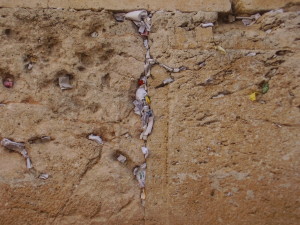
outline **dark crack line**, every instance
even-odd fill
[[[95,213],[93,213],[90,217],[91,219],[96,217],[99,212],[101,211],[102,205],[103,204],[99,204],[99,205],[96,210]]]

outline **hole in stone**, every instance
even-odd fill
[[[215,195],[215,190],[213,190],[215,189],[211,190],[210,195],[213,196]]]
[[[10,36],[12,32],[11,29],[5,29],[4,32],[5,35]]]
[[[77,69],[82,72],[82,70],[83,72],[86,68],[82,66],[78,66]]]
[[[76,55],[78,58],[80,63],[84,65],[85,66],[89,66],[93,64],[93,60],[91,56],[89,54],[82,52],[78,52],[80,53],[76,53]]]
[[[102,83],[103,86],[107,86],[110,87],[110,78],[111,80],[109,73],[105,74],[101,79]]]
[[[99,109],[99,104],[98,104],[94,102],[92,104],[88,105],[87,109],[93,113],[96,113]]]
[[[70,73],[65,70],[62,70],[56,73],[54,83],[58,86],[60,87],[59,82],[59,77],[65,76],[69,77],[70,84],[72,85],[72,81],[74,80],[74,75]]]
[[[12,88],[14,85],[14,76],[10,75],[7,75],[3,77],[2,82],[4,87],[8,88]]]
[[[125,153],[121,151],[117,150],[112,154],[112,158],[117,161],[121,163],[126,165],[131,164],[132,164],[132,162],[128,155]]]
[[[288,50],[279,50],[278,52],[277,50],[275,54],[279,56],[282,56],[289,53],[292,53],[292,51]]]

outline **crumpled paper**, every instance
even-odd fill
[[[132,21],[138,28],[138,32],[143,36],[148,36],[149,33],[151,28],[151,19],[149,16],[147,11],[145,10],[136,10],[138,11],[133,11],[125,14],[125,18]]]
[[[124,155],[120,154],[117,158],[118,161],[122,163],[125,163],[127,159]]]
[[[15,151],[21,154],[26,160],[26,165],[28,169],[32,168],[32,164],[27,152],[23,143],[14,142],[6,138],[5,138],[1,140],[1,145],[10,150]]]
[[[164,87],[165,86],[175,81],[174,80],[173,78],[168,78],[164,80],[163,81],[160,85],[159,85],[154,88],[157,88]]]
[[[146,171],[146,163],[145,163],[140,166],[135,168],[133,172],[134,176],[135,175],[140,187],[140,188],[144,188],[145,187]]]
[[[70,89],[74,87],[70,84],[70,77],[66,75],[67,76],[63,76],[59,77],[59,85],[62,90]]]
[[[167,70],[167,71],[171,72],[176,73],[186,70],[187,68],[183,66],[177,68],[173,68],[166,65],[162,63],[159,63],[159,65]]]
[[[227,54],[226,50],[222,47],[220,46],[216,46],[215,49],[219,51],[223,54]]]
[[[92,140],[97,142],[97,143],[102,145],[103,143],[104,145],[102,138],[101,137],[96,135],[90,134],[88,137],[89,140]]]
[[[142,115],[143,106],[144,106],[143,102],[139,100],[134,100],[136,101],[133,101],[134,106],[135,104],[134,112],[138,115]]]
[[[141,101],[143,101],[147,95],[148,94],[144,87],[139,87],[136,92],[136,100]]]
[[[141,133],[140,138],[140,139],[145,140],[147,140],[148,135],[152,132],[152,130],[154,122],[154,116],[152,115],[153,116],[149,117],[147,126],[145,130]]]
[[[149,153],[149,151],[147,147],[141,147],[142,152],[144,155],[145,159],[148,157]]]
[[[252,15],[249,17],[236,17],[236,19],[241,19],[244,25],[246,26],[250,26],[254,24],[261,16],[258,12],[257,14]]]
[[[258,94],[258,92],[254,92],[249,95],[249,99],[252,101],[256,101],[256,98]]]
[[[212,23],[201,23],[200,26],[203,28],[212,27],[215,25]]]
[[[39,175],[39,178],[45,180],[49,178],[49,175],[45,173],[43,173]]]
[[[32,173],[38,178],[45,180],[49,178],[49,175],[45,173],[38,174],[40,173],[34,169],[32,163],[27,151],[26,152],[25,145],[22,143],[14,142],[6,138],[3,138],[0,144],[6,148],[10,150],[15,151],[21,154],[26,160],[26,166],[29,170]]]
[[[52,140],[50,136],[42,136],[40,137],[34,137],[28,140],[29,143],[31,144],[40,143],[44,143]]]

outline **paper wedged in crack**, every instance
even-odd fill
[[[149,117],[148,123],[146,129],[145,128],[144,132],[141,133],[140,138],[140,139],[145,140],[147,140],[148,135],[151,133],[153,127],[154,121],[154,116],[150,116],[152,117]]]
[[[148,16],[148,14],[146,10],[136,10],[138,11],[133,11],[125,14],[125,18],[130,20],[137,21],[141,21],[143,18]]]
[[[21,152],[25,149],[25,145],[22,143],[14,142],[8,139],[4,138],[3,140],[2,138],[1,145],[10,150],[16,151],[20,153],[23,153]]]
[[[39,178],[45,180],[49,178],[49,175],[45,173],[43,173],[39,175]]]
[[[163,84],[167,85],[165,84],[169,84],[175,81],[174,80],[173,78],[168,78],[164,80],[163,83]]]
[[[186,70],[187,68],[183,66],[177,68],[173,68],[165,64],[161,63],[159,63],[159,65],[167,70],[167,71],[175,73],[179,73],[178,72]]]
[[[143,106],[144,106],[143,102],[139,100],[136,100],[132,103],[135,105],[134,112],[138,115],[142,115]]]
[[[100,145],[104,144],[102,138],[101,137],[96,135],[90,134],[88,137],[89,140],[92,140],[98,143],[98,144],[102,144]]]
[[[127,159],[124,155],[120,154],[117,158],[118,161],[122,163],[125,163]]]
[[[115,13],[114,16],[114,18],[117,20],[115,21],[122,22],[125,20],[125,13]]]
[[[59,77],[59,85],[62,90],[68,89],[72,89],[73,87],[70,83],[70,77],[68,76],[63,76]]]
[[[136,94],[136,99],[139,101],[145,100],[143,99],[147,96],[147,92],[144,87],[141,87],[137,89]]]
[[[10,150],[15,151],[21,154],[26,160],[26,165],[28,169],[32,168],[32,164],[27,152],[23,143],[14,142],[6,138],[5,138],[1,140],[1,145]]]
[[[145,163],[140,166],[135,168],[133,174],[134,172],[134,176],[135,175],[140,187],[140,188],[144,188],[145,187],[146,171],[146,163]]]
[[[141,149],[143,154],[144,154],[145,159],[148,157],[149,153],[149,151],[147,147],[142,147]]]
[[[204,28],[211,27],[215,26],[214,25],[213,23],[201,23],[200,26]]]

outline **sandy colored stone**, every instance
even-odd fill
[[[269,14],[264,15],[255,26],[246,27],[240,21],[230,24],[219,24],[211,30],[204,32],[200,29],[191,30],[175,27],[174,31],[163,32],[159,30],[149,37],[152,39],[151,53],[170,66],[187,66],[189,70],[174,75],[175,82],[161,89],[150,89],[153,101],[152,106],[157,116],[155,130],[148,143],[151,149],[156,149],[148,160],[148,175],[147,186],[150,197],[146,203],[146,224],[167,224],[295,224],[299,221],[297,201],[294,197],[299,193],[299,179],[297,175],[299,163],[299,100],[298,89],[300,68],[297,64],[299,57],[297,30],[299,19],[298,13]],[[264,80],[269,80],[270,89],[268,93],[260,96],[257,102],[250,101],[248,95],[259,88],[259,83]],[[153,79],[150,83],[154,86],[170,75],[156,66],[153,70]],[[194,36],[196,32],[212,46],[196,45]],[[227,52],[226,56],[213,49],[214,45],[222,46]],[[270,34],[266,34],[263,27],[269,23],[273,30]],[[246,54],[253,51],[261,53],[254,57],[247,57]],[[200,68],[199,63],[206,61],[206,66]],[[284,50],[282,54],[277,51]]]
[[[40,180],[27,170],[24,160],[20,155],[0,147],[0,225],[30,224],[79,225],[125,224],[170,225],[220,224],[297,225],[299,220],[299,203],[297,198],[300,194],[299,164],[300,104],[299,71],[299,16],[297,12],[275,13],[266,13],[252,26],[244,26],[241,21],[223,23],[216,13],[202,12],[156,12],[153,16],[153,28],[149,38],[151,55],[160,62],[173,67],[186,66],[188,70],[171,74],[155,64],[149,82],[149,92],[155,116],[155,127],[146,144],[151,153],[147,159],[146,194],[145,206],[141,205],[138,183],[132,173],[135,166],[142,164],[145,160],[140,148],[145,144],[139,138],[141,127],[140,117],[133,113],[133,103],[138,79],[142,73],[146,51],[134,25],[129,20],[118,24],[111,13],[104,10],[97,12],[85,10],[75,12],[56,9],[23,9],[1,8],[0,13],[0,79],[13,76],[15,84],[10,90],[0,84],[0,111],[0,139],[5,137],[20,142],[24,142],[36,170],[50,174],[49,180]],[[268,81],[270,89],[255,102],[250,101],[249,96],[253,91],[260,91],[261,81]],[[60,90],[58,83],[58,77],[68,73],[73,90]],[[30,143],[29,140],[39,136],[50,136],[53,140],[43,143]],[[99,145],[87,138],[90,133],[103,137],[104,145]],[[154,88],[172,75],[174,82],[162,88]],[[201,22],[214,22],[215,26],[211,28],[198,27]],[[123,164],[115,159],[118,154],[124,155],[128,160]],[[222,46],[228,54],[216,50],[215,46]],[[257,52],[256,56],[245,56],[250,52]],[[28,70],[27,63],[32,63],[32,69]]]
[[[286,6],[295,4],[299,4],[300,2],[299,0],[234,0],[233,2],[233,6],[236,12],[239,13],[253,13],[259,11],[266,11],[275,9],[279,9]]]
[[[196,11],[219,12],[228,12],[231,8],[231,4],[230,0],[212,0],[208,1],[202,0],[195,1],[191,0],[184,1],[180,0],[167,1],[153,0],[151,2],[142,0],[136,0],[134,1],[128,0],[123,1],[113,0],[52,0],[27,1],[18,0],[0,0],[0,7],[18,7],[41,8],[64,8],[87,9],[97,9],[118,10],[122,10],[127,11],[136,9],[159,10],[165,10],[172,11],[176,10],[187,11]]]
[[[211,12],[230,12],[233,8],[236,13],[253,13],[259,11],[265,11],[282,8],[282,7],[299,4],[299,0],[258,0],[213,0],[207,1],[201,0],[195,1],[191,0],[185,1],[180,0],[170,1],[166,1],[152,0],[151,3],[143,0],[138,0],[132,1],[128,0],[122,1],[112,0],[106,1],[108,0],[33,0],[0,0],[0,7],[12,7],[35,8],[46,8],[83,9],[87,9],[102,10],[100,9],[129,11],[131,10],[142,9],[153,11],[161,10],[172,11],[178,10],[188,12],[200,11]]]
[[[74,223],[81,224],[102,222],[106,224],[140,224],[143,219],[143,209],[139,198],[140,190],[131,170],[145,160],[139,147],[144,143],[138,139],[140,132],[140,119],[132,113],[132,102],[137,80],[143,67],[144,51],[141,38],[136,32],[130,21],[120,24],[115,22],[111,14],[104,11],[95,13],[91,12],[64,12],[57,10],[1,9],[1,58],[0,75],[1,79],[8,75],[13,76],[15,84],[12,89],[7,89],[1,84],[0,102],[5,105],[1,106],[0,127],[0,138],[8,137],[16,141],[24,142],[36,171],[49,173],[50,178],[44,181],[35,178],[27,169],[20,155],[11,153],[2,147],[0,151],[1,171],[0,177],[1,215],[0,224],[67,224]],[[73,89],[61,90],[58,84],[58,76],[70,74]],[[48,143],[30,144],[29,139],[44,135],[50,136],[54,139]],[[91,133],[101,136],[105,145],[100,145],[86,137]],[[116,152],[122,152],[129,160],[122,166],[115,157]],[[32,70],[27,70],[26,65],[31,61],[33,65]],[[98,32],[99,36],[95,38],[91,37],[92,32]],[[127,132],[131,137],[124,137]]]
[[[0,6],[3,7],[18,7],[35,8],[47,8],[48,6],[48,1],[46,0],[13,0],[14,1],[8,0],[0,0]]]

